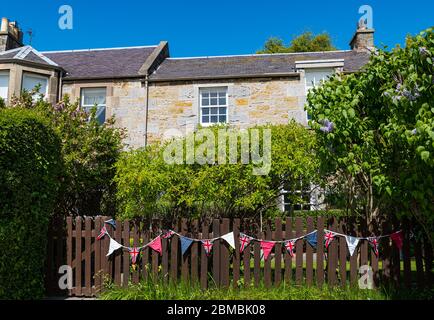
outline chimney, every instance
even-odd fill
[[[2,18],[0,28],[0,52],[6,51],[12,49],[14,49],[23,46],[23,33],[19,28],[17,22],[11,22],[6,18]]]
[[[373,29],[368,29],[367,26],[363,20],[360,20],[357,26],[357,29],[350,43],[350,46],[352,50],[359,51],[368,51],[368,52],[373,49],[374,49],[374,34],[375,30]]]

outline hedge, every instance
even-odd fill
[[[0,109],[0,299],[38,299],[44,295],[44,265],[46,254],[47,230],[50,217],[59,186],[59,178],[62,168],[60,140],[48,122],[34,111],[21,109]]]

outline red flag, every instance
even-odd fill
[[[252,238],[244,234],[240,233],[240,239],[239,237],[240,243],[240,252],[241,254],[244,250],[249,244]]]
[[[213,241],[209,240],[201,240],[201,242],[208,257],[210,255],[213,245]]]
[[[162,255],[162,248],[161,239],[159,235],[157,238],[156,238],[150,243],[147,245],[151,248]]]
[[[273,241],[267,241],[261,240],[260,243],[261,248],[263,251],[264,255],[264,259],[266,260],[271,252],[275,244],[275,242]]]
[[[399,231],[394,233],[390,236],[393,241],[400,251],[402,249],[403,243],[403,235],[401,231]]]
[[[331,231],[327,232],[324,236],[325,241],[325,245],[326,249],[327,249],[331,242],[334,238],[335,234],[332,232]]]
[[[103,226],[101,230],[99,236],[98,234],[97,240],[99,240],[104,237],[107,232],[107,230],[105,226]]]
[[[286,249],[292,258],[294,255],[294,249],[296,240],[289,240],[285,242],[285,247]]]
[[[379,256],[378,245],[378,239],[374,237],[370,237],[369,239],[368,237],[368,240],[370,244],[371,245],[374,252],[377,257]]]
[[[174,231],[170,230],[166,232],[162,235],[162,238],[169,239],[167,238],[171,238],[174,233]]]
[[[139,251],[137,247],[132,247],[134,248],[128,248],[129,253],[131,257],[133,265],[136,263],[137,256],[138,256],[140,251]]]

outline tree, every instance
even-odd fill
[[[324,32],[315,36],[312,32],[307,31],[296,37],[292,39],[288,46],[285,45],[282,39],[275,37],[270,37],[264,45],[263,49],[257,51],[258,54],[281,53],[308,52],[331,51],[336,49],[332,43],[331,39],[329,34]]]
[[[381,50],[376,51],[368,64],[361,73],[344,76],[337,75],[309,94],[307,109],[312,115],[311,125],[318,133],[319,156],[321,160],[322,171],[331,181],[341,176],[346,183],[344,187],[347,197],[347,209],[354,213],[361,214],[371,223],[373,220],[408,217],[418,222],[426,237],[433,243],[434,232],[434,170],[434,70],[433,66],[434,50],[434,35],[432,27],[414,37],[408,37],[405,49],[398,47],[389,52]]]
[[[258,218],[269,210],[276,209],[284,185],[293,186],[302,178],[314,181],[317,173],[317,162],[313,152],[316,141],[314,134],[294,121],[287,125],[263,126],[252,128],[247,131],[234,130],[230,131],[237,139],[238,155],[234,164],[230,162],[229,144],[226,145],[226,163],[188,163],[187,158],[192,154],[200,153],[205,143],[195,135],[190,135],[184,138],[152,145],[146,148],[128,152],[123,155],[116,165],[117,171],[115,179],[117,186],[121,217],[126,218],[139,217],[163,217],[171,221],[173,218],[182,216],[189,217],[243,217]],[[264,130],[269,129],[271,133],[271,166],[268,174],[256,175],[254,169],[255,163],[241,163],[241,136],[243,132],[251,137],[256,128],[260,133],[260,150],[264,150]],[[168,163],[165,153],[175,142],[179,144],[181,150],[185,151],[179,163]],[[226,132],[227,127],[218,126],[209,128],[216,139],[221,135],[220,129]],[[187,143],[194,137],[194,151],[188,152]],[[298,203],[302,201],[297,194],[292,194],[292,200]],[[212,146],[216,156],[219,151],[217,146]]]
[[[31,92],[25,92],[19,97],[12,98],[8,108],[18,108],[31,109],[37,111],[50,121],[54,129],[62,139],[62,156],[65,169],[61,177],[61,185],[59,195],[56,204],[55,213],[64,214],[72,213],[84,215],[95,215],[100,214],[115,215],[115,186],[112,181],[115,173],[114,165],[120,155],[123,147],[122,140],[125,135],[124,130],[114,127],[115,122],[114,118],[107,119],[104,124],[99,124],[95,116],[96,107],[89,114],[80,109],[78,103],[70,103],[68,96],[54,106],[41,98],[36,100],[32,97],[39,92],[37,87]]]

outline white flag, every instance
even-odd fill
[[[355,251],[356,248],[359,242],[359,238],[346,235],[347,236],[345,236],[349,251],[351,256],[352,256]]]
[[[107,256],[111,255],[114,251],[122,247],[123,246],[111,238],[110,239],[109,250],[107,255],[105,256]]]
[[[228,233],[220,237],[221,238],[225,240],[234,250],[235,248],[234,234],[235,233],[231,232],[229,233]]]

